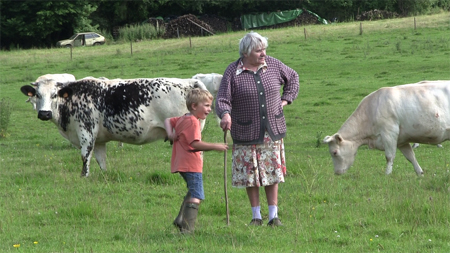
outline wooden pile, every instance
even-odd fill
[[[364,21],[369,20],[369,21],[374,20],[387,19],[392,18],[396,18],[400,15],[395,12],[390,12],[385,10],[381,10],[373,9],[375,10],[368,11],[356,16],[356,20],[360,21]]]
[[[239,17],[235,17],[237,18],[234,18],[232,24],[231,22],[231,27],[232,31],[238,31],[242,30],[242,25]]]
[[[165,30],[164,38],[173,38],[184,37],[197,36],[214,35],[214,29],[208,24],[198,19],[195,15],[187,14],[188,15],[181,16],[166,23]]]
[[[155,18],[149,18],[147,21],[147,22],[155,27],[155,29],[160,29],[165,28],[165,24],[164,20]]]
[[[204,15],[199,18],[199,19],[212,27],[213,30],[217,32],[227,32],[228,28],[228,21],[225,19],[221,17],[214,15]]]

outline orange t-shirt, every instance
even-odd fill
[[[175,128],[176,137],[173,143],[173,146],[171,162],[171,173],[182,172],[202,172],[203,162],[201,152],[203,151],[197,151],[190,145],[195,141],[201,141],[201,133],[200,122],[195,116],[191,115],[183,115],[185,116],[170,118],[170,124],[172,128]]]

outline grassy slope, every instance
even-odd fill
[[[301,88],[298,100],[286,109],[288,128],[286,147],[289,176],[280,188],[280,216],[285,226],[277,229],[247,227],[251,214],[245,191],[228,186],[232,225],[226,227],[223,187],[223,153],[206,152],[204,170],[206,198],[201,207],[197,231],[194,236],[180,236],[171,224],[185,190],[182,178],[169,172],[171,147],[162,141],[142,146],[125,145],[122,149],[112,143],[108,144],[108,172],[101,172],[94,160],[91,164],[91,176],[86,179],[79,178],[82,163],[78,151],[62,138],[52,123],[40,121],[18,88],[47,73],[72,73],[78,78],[86,76],[105,76],[109,78],[159,77],[189,77],[197,73],[223,72],[227,65],[238,58],[237,44],[244,32],[192,39],[192,49],[187,39],[133,43],[133,56],[127,44],[74,49],[72,61],[68,49],[32,50],[0,52],[0,98],[8,97],[15,103],[7,138],[0,139],[0,166],[2,171],[0,179],[0,252],[17,250],[12,245],[20,244],[19,250],[26,252],[228,252],[376,252],[448,252],[450,248],[449,224],[450,156],[447,142],[442,149],[424,145],[416,150],[416,156],[426,173],[425,177],[417,178],[412,167],[400,153],[395,160],[393,174],[384,176],[385,161],[383,152],[360,148],[355,163],[348,173],[339,177],[333,175],[331,160],[326,146],[316,147],[317,141],[336,132],[364,96],[381,87],[427,80],[450,79],[450,36],[447,14],[417,17],[417,30],[413,29],[413,18],[369,22],[363,22],[363,34],[359,35],[360,23],[315,26],[259,31],[269,38],[268,54],[280,59],[300,74]],[[204,140],[212,142],[222,141],[223,135],[211,117],[203,134]],[[262,215],[267,217],[266,198],[262,198]],[[305,27],[308,38],[304,38]]]

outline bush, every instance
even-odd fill
[[[119,31],[119,40],[126,41],[135,41],[160,38],[164,33],[164,28],[160,27],[157,30],[153,25],[149,24],[143,24],[141,25],[133,25],[126,27],[120,28]]]
[[[0,137],[4,137],[6,136],[6,132],[9,124],[11,112],[12,112],[12,107],[11,100],[8,98],[2,98],[4,99],[0,100]]]
[[[114,41],[113,35],[108,30],[104,29],[101,29],[100,28],[99,33],[105,37],[106,41],[107,44],[113,41]]]

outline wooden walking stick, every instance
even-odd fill
[[[230,224],[229,217],[228,197],[227,188],[227,150],[225,150],[224,153],[224,187],[225,195],[226,211],[227,225],[229,225]],[[227,130],[225,130],[224,133],[224,143],[227,144]]]

